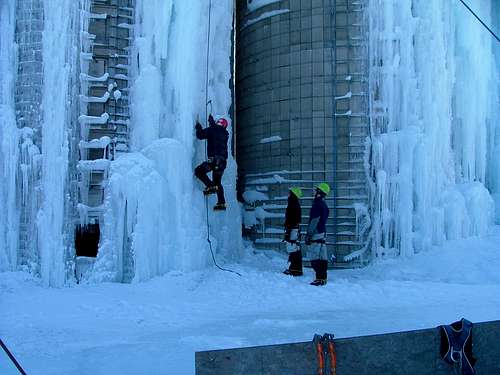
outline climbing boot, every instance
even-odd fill
[[[302,264],[302,254],[300,250],[295,251],[289,254],[289,259],[290,265],[288,269],[283,272],[286,275],[297,276],[301,276],[303,275]]]
[[[323,286],[327,284],[327,280],[325,279],[315,279],[314,281],[310,283],[310,285],[317,286]]]
[[[224,203],[218,203],[213,207],[214,211],[225,211],[227,207],[228,206]]]
[[[319,279],[324,280],[326,285],[327,276],[328,262],[327,260],[320,260],[320,272],[318,272],[316,278]]]
[[[327,284],[327,275],[328,261],[326,260],[312,260],[311,262],[311,266],[312,266],[315,272],[316,276],[314,281],[310,283],[310,285],[317,286],[322,286]]]
[[[218,189],[219,188],[215,185],[213,186],[209,186],[204,189],[203,192],[204,195],[207,196],[211,194],[217,193]]]
[[[303,274],[303,272],[298,270],[285,269],[287,270],[283,271],[283,274],[296,277],[297,276],[302,276]]]

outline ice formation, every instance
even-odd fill
[[[247,0],[247,8],[249,12],[255,11],[256,10],[267,5],[274,4],[272,3],[276,3],[280,0]]]
[[[15,19],[15,3],[1,1],[0,6],[0,182],[0,271],[10,270],[15,268],[17,261],[19,218],[19,213],[16,206],[16,184],[17,164],[19,156],[19,135],[16,124],[14,105],[14,93],[16,62],[16,56],[14,47]]]
[[[374,256],[396,254],[409,255],[446,240],[486,233],[492,220],[494,207],[489,191],[498,194],[500,173],[498,155],[500,129],[498,103],[498,70],[493,56],[494,40],[459,2],[443,2],[439,0],[376,0],[370,2],[369,12],[370,28],[371,135],[371,154],[367,168],[372,185],[372,235]],[[489,25],[495,10],[495,1],[486,0],[473,3],[480,14]]]
[[[80,96],[90,83],[110,81],[109,73],[92,77],[85,68],[92,57],[89,46],[94,37],[86,28],[87,17],[103,19],[108,15],[89,14],[89,1],[43,0],[43,97],[40,128],[17,128],[14,98],[18,57],[16,50],[16,1],[0,1],[0,212],[0,272],[21,267],[41,276],[45,285],[60,286],[71,277],[73,252],[72,235],[75,223],[86,221],[90,207],[75,202],[75,172],[105,168],[109,177],[105,190],[99,252],[89,277],[98,281],[140,281],[174,270],[194,270],[211,264],[207,235],[207,213],[213,247],[220,261],[238,257],[241,249],[241,212],[235,196],[236,164],[231,156],[223,181],[229,208],[225,213],[213,213],[214,197],[209,199],[207,212],[200,184],[193,176],[193,168],[205,159],[205,143],[195,140],[193,128],[197,118],[204,123],[208,111],[229,118],[231,95],[229,87],[233,1],[135,0],[135,25],[119,24],[120,28],[134,28],[129,73],[112,77],[130,82],[130,91],[122,94],[131,101],[130,150],[111,162],[105,158],[77,163],[75,159],[79,149],[104,148],[114,141],[108,138],[79,142],[78,125],[108,123],[110,115],[88,116],[78,106],[121,99],[122,93],[112,84],[103,96]],[[410,255],[446,240],[486,234],[494,216],[500,224],[500,197],[499,46],[459,2],[434,0],[373,0],[369,2],[370,41],[371,137],[367,142],[366,168],[372,190],[371,206],[356,206],[358,236],[368,236],[374,257],[393,254]],[[489,24],[499,24],[500,5],[494,0],[473,2],[482,18]],[[280,172],[254,176],[255,192],[246,192],[253,199],[263,198],[261,184],[291,182],[280,176]],[[246,213],[246,225],[271,215],[263,208]],[[208,87],[205,91],[208,23],[210,13],[211,19]],[[277,2],[273,0],[247,0],[250,11]],[[271,137],[265,141],[278,141],[278,137]]]
[[[263,13],[257,17],[249,20],[241,27],[245,28],[254,24],[258,22],[269,18],[275,16],[287,13],[291,10],[287,9],[281,9],[283,10],[278,10],[266,12]]]
[[[77,52],[72,46],[77,34],[73,28],[73,23],[78,14],[78,3],[61,0],[45,0],[44,6],[43,60],[44,64],[43,74],[42,127],[42,138],[41,189],[42,193],[41,206],[37,216],[38,235],[38,242],[40,257],[40,274],[45,285],[60,286],[64,284],[66,277],[66,260],[72,247],[65,239],[65,233],[74,230],[65,212],[69,203],[68,196],[69,130],[68,128],[75,108],[70,105],[72,94],[70,88],[75,72],[77,57]]]
[[[107,280],[121,280],[127,277],[121,248],[128,248],[133,258],[135,270],[134,280],[144,280],[171,270],[190,270],[207,266],[211,260],[207,239],[207,222],[205,201],[201,193],[202,185],[193,178],[193,168],[205,159],[204,142],[195,141],[193,129],[197,117],[203,122],[206,114],[205,99],[206,55],[209,2],[194,4],[181,0],[152,2],[141,0],[136,2],[136,19],[132,74],[131,152],[112,162],[105,203],[105,228],[95,267],[95,277]],[[231,103],[231,94],[229,89],[232,16],[232,1],[212,1],[210,41],[208,98],[212,104],[207,108],[217,114],[227,114]],[[208,217],[212,244],[216,253],[224,259],[238,258],[241,248],[241,213],[235,194],[236,166],[231,156],[223,179],[228,207],[226,213],[213,213],[214,198],[209,198]]]
[[[78,171],[109,169],[109,180],[105,190],[104,219],[98,258],[88,276],[95,280],[142,280],[173,270],[187,270],[206,266],[211,259],[208,248],[206,208],[200,185],[193,177],[193,168],[205,158],[204,142],[194,141],[194,123],[198,117],[204,122],[207,99],[211,101],[210,110],[229,118],[231,37],[233,4],[231,0],[212,2],[208,92],[205,99],[205,67],[209,8],[207,3],[194,5],[184,1],[136,1],[136,26],[120,25],[134,30],[132,75],[117,74],[113,78],[131,81],[132,112],[130,145],[133,152],[123,155],[113,162],[106,159],[74,162],[75,151],[91,148],[104,148],[113,141],[108,137],[73,143],[75,130],[69,125],[79,123],[83,133],[88,124],[106,124],[110,118],[107,113],[97,116],[78,115],[87,103],[98,103],[122,97],[113,85],[101,98],[82,95],[89,82],[107,82],[110,78],[108,73],[98,76],[88,75],[86,67],[91,56],[89,46],[95,37],[88,33],[86,25],[89,18],[105,19],[107,15],[90,14],[89,1],[45,0],[43,4],[43,96],[40,128],[17,129],[14,102],[17,57],[15,49],[16,2],[2,2],[0,6],[0,109],[1,163],[0,208],[4,214],[0,218],[0,270],[12,270],[23,264],[41,277],[45,285],[60,286],[70,277],[74,253],[71,242],[75,216],[85,223],[90,207],[75,203],[69,180]],[[235,196],[236,166],[231,157],[224,178],[229,209],[224,213],[212,213],[213,197],[208,202],[208,220],[213,247],[220,260],[237,258],[242,247],[240,233],[241,225],[239,205]],[[20,230],[26,230],[29,247],[19,253]],[[29,226],[19,227],[22,214]]]
[[[261,139],[259,143],[263,144],[268,143],[278,142],[282,140],[281,136],[276,136],[278,135],[274,136],[273,136]]]

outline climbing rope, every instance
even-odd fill
[[[475,12],[466,4],[464,0],[459,0],[468,10],[469,12],[473,14],[476,19],[487,29],[498,42],[500,42],[500,40],[498,36],[489,28]]]
[[[205,92],[205,101],[206,105],[205,110],[205,120],[209,119],[208,118],[208,115],[207,110],[209,102],[208,99],[208,94],[209,72],[209,65],[210,49],[210,45],[211,23],[211,5],[212,1],[210,0],[209,1],[208,23],[207,41],[206,62],[206,71]],[[207,147],[205,147],[205,155],[207,158]]]
[[[26,375],[26,373],[23,369],[19,363],[13,355],[8,349],[2,340],[0,338],[0,346],[4,351],[15,366],[20,373],[20,374],[25,375]]]
[[[206,71],[205,94],[205,120],[208,119],[208,105],[212,106],[211,100],[208,100],[209,67],[210,42],[211,26],[211,8],[212,0],[209,0],[208,25],[207,42],[206,61]],[[209,209],[208,204],[208,196],[206,196],[205,199],[206,214],[207,230],[207,240],[211,254],[214,265],[220,270],[237,274],[238,276],[242,276],[241,274],[235,271],[228,269],[223,268],[218,265],[213,251],[210,235]],[[205,150],[205,159],[208,160],[207,149],[207,144]]]

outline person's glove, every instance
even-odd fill
[[[211,113],[208,117],[208,121],[210,125],[216,125],[215,121]]]
[[[202,125],[197,121],[195,127],[197,129],[202,129]]]

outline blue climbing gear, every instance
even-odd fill
[[[476,374],[474,367],[476,360],[473,356],[472,351],[472,330],[473,324],[466,319],[462,318],[461,320],[448,325],[441,325],[441,358],[452,366],[457,374],[464,375],[472,375]]]

